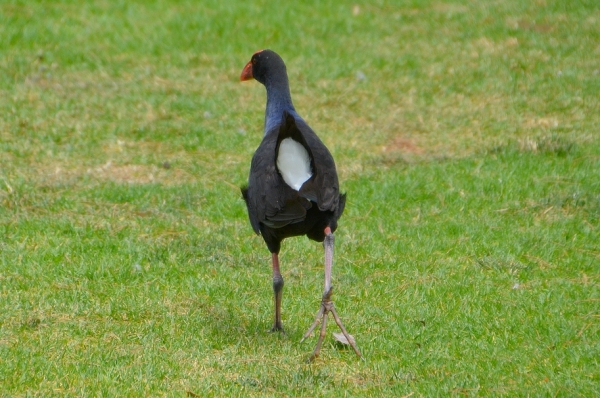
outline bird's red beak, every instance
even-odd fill
[[[247,63],[242,72],[240,78],[241,81],[245,81],[253,79],[252,61],[251,61]]]

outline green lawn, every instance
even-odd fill
[[[0,7],[0,396],[391,396],[593,396],[600,393],[600,6],[596,0],[316,1],[281,3],[238,1],[74,1],[46,2],[7,0]],[[288,334],[271,334],[272,302],[270,255],[261,238],[253,234],[238,187],[246,182],[253,151],[261,141],[265,101],[264,87],[255,82],[239,83],[239,73],[254,51],[264,48],[276,50],[286,60],[296,107],[334,153],[348,202],[338,230],[333,278],[337,310],[365,356],[363,361],[333,339],[333,322],[319,359],[306,364],[317,338],[299,343],[319,307],[323,280],[323,247],[304,238],[286,240],[281,255],[284,279],[283,320]]]

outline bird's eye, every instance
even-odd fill
[[[257,61],[256,58],[254,58],[251,60],[252,64],[256,64]]]

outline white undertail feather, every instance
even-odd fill
[[[306,182],[312,175],[310,165],[310,158],[306,149],[298,142],[290,138],[286,138],[281,141],[279,148],[279,151],[277,155],[277,167],[285,182],[292,188],[299,191],[305,181]]]

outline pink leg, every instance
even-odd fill
[[[331,279],[333,259],[334,249],[334,236],[329,226],[324,229],[325,235],[324,245],[325,253],[325,273],[324,292],[322,298],[321,306],[315,320],[303,337],[302,342],[311,334],[316,327],[320,319],[322,319],[321,329],[317,345],[309,360],[311,361],[318,357],[326,332],[326,326],[328,313],[331,312],[337,325],[341,330],[344,336],[357,355],[361,358],[361,354],[352,337],[347,332],[335,310],[331,297],[333,293],[333,288],[331,284]]]

